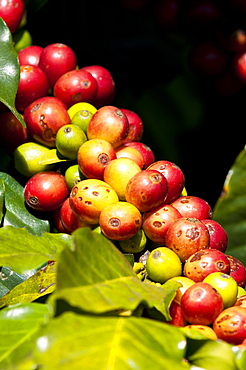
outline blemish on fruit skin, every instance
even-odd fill
[[[36,104],[32,107],[31,112],[35,112],[39,110],[37,109],[40,109],[41,105],[41,103],[37,103],[39,104]]]
[[[157,259],[161,256],[161,252],[158,250],[154,252],[152,256],[153,259]]]
[[[98,162],[104,166],[106,166],[108,164],[109,160],[109,156],[105,153],[100,153],[98,157]]]
[[[162,224],[160,221],[156,221],[154,222],[153,223],[153,227],[157,228],[161,228]]]
[[[78,187],[74,186],[71,192],[71,197],[75,197],[78,191]]]
[[[101,195],[96,191],[94,191],[93,190],[92,195],[97,196]]]
[[[110,226],[115,228],[120,226],[121,224],[120,220],[117,218],[111,218],[108,222]]]
[[[78,200],[81,201],[84,199],[82,197],[78,197]]]
[[[182,230],[179,230],[176,234],[177,237],[180,237],[182,234]]]
[[[216,266],[219,268],[217,269],[223,270],[225,266],[224,262],[222,261],[218,261],[216,264]]]
[[[90,201],[85,201],[86,206],[87,205],[91,205],[93,203]]]
[[[38,198],[35,196],[30,196],[28,200],[30,204],[35,205],[37,205],[39,202]]]
[[[197,229],[199,228],[193,227],[195,228],[191,228],[186,231],[186,237],[190,239],[194,240],[198,238],[199,238],[200,234],[199,230]]]
[[[150,180],[154,182],[157,183],[161,182],[162,178],[160,173],[160,175],[158,174],[153,174],[155,175],[151,175],[150,179],[152,179]]]
[[[121,118],[125,117],[124,116],[123,112],[120,110],[118,109],[117,108],[114,112],[116,116],[120,117]]]
[[[204,254],[203,252],[198,252],[191,258],[190,262],[192,262],[199,261]]]

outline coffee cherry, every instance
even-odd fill
[[[116,152],[113,146],[108,141],[101,139],[92,139],[83,143],[80,147],[77,154],[77,159],[79,167],[84,176],[88,178],[94,178],[102,180],[104,179],[104,172],[106,168],[110,161],[116,159]]]
[[[76,160],[79,148],[87,141],[87,139],[86,135],[83,130],[79,128],[79,127],[72,124],[68,124],[63,126],[57,131],[55,143],[57,149],[60,154],[64,157],[72,160]]]
[[[86,135],[87,133],[87,129],[90,121],[93,115],[90,111],[86,110],[81,110],[77,112],[72,116],[71,123],[77,126],[82,129],[85,133]]]
[[[202,221],[207,227],[209,232],[210,238],[209,248],[216,249],[224,253],[226,251],[228,243],[228,237],[227,233],[223,227],[217,222],[215,220],[209,219],[202,219]]]
[[[123,145],[117,148],[116,149],[116,154],[117,158],[123,158],[121,157],[128,158],[129,158],[136,162],[141,169],[143,168],[144,164],[144,159],[141,153],[136,149],[135,148]]]
[[[52,90],[54,86],[59,77],[67,72],[75,69],[77,65],[77,59],[75,54],[73,50],[69,46],[62,43],[55,43],[45,46],[40,54],[40,58],[38,66],[44,71],[47,77],[49,84],[49,86]]]
[[[125,240],[133,237],[140,230],[142,223],[142,218],[141,214],[137,208],[133,205],[124,201],[120,201],[106,206],[104,208],[100,214],[99,221],[99,225],[103,234],[110,239],[115,240]]]
[[[97,107],[99,108],[103,106],[111,104],[114,98],[115,94],[115,82],[110,72],[104,67],[97,65],[90,65],[92,66],[87,66],[80,69],[88,71],[94,77],[97,82],[97,91],[95,96],[93,100],[93,104]]]
[[[135,235],[130,238],[123,240],[119,241],[119,245],[121,250],[126,253],[138,253],[142,252],[145,248],[147,244],[147,238],[142,228],[135,234]]]
[[[28,206],[38,211],[46,212],[53,211],[61,206],[62,204],[69,195],[69,191],[65,181],[65,177],[57,172],[53,171],[44,171],[36,174],[29,179],[26,184],[24,188],[24,198]]]
[[[228,343],[236,345],[242,343],[246,336],[246,310],[244,307],[236,306],[232,306],[222,311],[216,318],[213,324],[213,328],[218,338],[227,342]]]
[[[59,214],[61,222],[63,226],[67,233],[71,234],[72,232],[78,228],[83,227],[90,227],[90,224],[87,223],[81,220],[71,209],[69,197],[63,202],[59,210]]]
[[[173,207],[175,207],[180,213],[183,217],[196,218],[200,220],[206,219],[210,219],[212,216],[212,210],[210,205],[203,199],[199,197],[194,196],[190,196],[186,195],[188,196],[181,196],[171,203]]]
[[[138,114],[131,110],[127,109],[122,109],[121,107],[121,111],[127,116],[129,124],[129,129],[128,134],[125,140],[124,139],[124,143],[129,142],[135,142],[135,141],[139,142],[142,138],[144,129],[142,120]]]
[[[232,276],[236,281],[239,287],[245,287],[246,283],[246,269],[243,263],[235,257],[230,255],[227,255],[230,265],[230,276]]]
[[[34,139],[40,143],[50,147],[55,147],[56,134],[60,127],[70,123],[70,118],[67,112],[65,105],[58,99],[52,96],[47,96],[36,100],[28,106],[25,110],[24,115],[24,119],[26,123],[28,130]]]
[[[182,271],[182,264],[179,258],[176,253],[169,249],[163,246],[164,247],[159,247],[152,250],[148,256],[146,263],[146,270],[149,278],[156,282],[163,283],[172,277],[181,275]]]
[[[178,301],[173,300],[169,308],[169,313],[171,317],[171,320],[167,321],[168,324],[173,325],[179,327],[184,327],[187,323],[187,322],[184,316],[180,303],[176,302]]]
[[[170,203],[179,198],[183,189],[185,185],[185,178],[182,170],[175,163],[165,160],[159,160],[149,165],[147,169],[150,169],[157,170],[164,175],[168,183],[168,192],[167,197],[165,201],[166,203]]]
[[[129,158],[117,158],[107,163],[109,164],[105,167],[104,174],[104,181],[110,185],[116,192],[120,200],[125,200],[125,190],[128,183],[131,178],[137,173],[141,171],[140,167],[133,160]]]
[[[142,227],[148,238],[152,241],[159,244],[165,244],[165,237],[168,229],[171,224],[176,220],[182,216],[179,211],[170,205],[165,203],[165,202],[155,207],[151,210],[144,213],[143,216],[143,223]]]
[[[218,291],[209,284],[205,282],[198,282],[188,288],[184,293],[181,299],[181,307],[183,312],[186,319],[190,324],[201,325],[211,325],[218,316],[222,311],[224,306],[222,298]]]
[[[224,308],[227,308],[231,306],[236,302],[238,291],[238,287],[236,281],[228,274],[221,272],[213,272],[206,276],[203,281],[208,283],[212,285],[220,294],[223,300],[224,306]]]
[[[8,27],[11,33],[15,33],[18,29],[21,23],[21,21],[24,15],[25,9],[25,2],[22,0],[14,0],[10,1],[2,0],[0,2],[0,17],[4,20]]]
[[[79,181],[81,181],[85,179],[84,175],[80,171],[78,163],[75,164],[70,166],[66,169],[65,174],[65,180],[67,185],[70,191]]]
[[[125,114],[121,110],[116,107],[112,106],[105,106],[98,109],[98,111],[94,114],[89,123],[87,131],[87,135],[88,139],[103,139],[109,142],[116,148],[123,144],[124,141],[127,136],[129,128],[129,123],[127,118]]]
[[[55,83],[53,91],[54,96],[61,100],[68,108],[76,103],[81,102],[86,102],[93,103],[94,98],[97,92],[97,82],[91,74],[85,70],[79,69],[75,69],[61,75]]]
[[[155,156],[154,153],[150,147],[144,143],[137,141],[132,141],[128,142],[125,142],[124,145],[132,147],[138,150],[142,155],[144,159],[144,164],[143,169],[147,169],[147,167],[151,165],[155,160]]]
[[[229,261],[224,253],[218,250],[214,249],[205,249],[194,253],[188,258],[184,264],[184,276],[188,277],[196,282],[203,281],[205,277],[214,272],[221,272],[225,274],[229,274],[230,270],[230,265]]]
[[[195,284],[195,282],[191,279],[187,277],[183,276],[176,276],[169,279],[169,280],[178,282],[179,283],[183,285],[177,289],[176,294],[174,298],[174,300],[180,304],[182,296],[187,289],[191,286]]]
[[[74,213],[80,218],[84,221],[94,225],[99,223],[99,217],[101,212],[106,205],[118,202],[118,198],[117,194],[113,188],[108,184],[101,180],[95,179],[86,179],[77,183],[72,189],[70,195],[70,205]]]
[[[48,95],[48,82],[47,78],[45,74],[38,66],[32,65],[20,65],[20,77],[17,91],[15,101],[16,109],[21,112],[24,112],[28,105],[34,101],[47,95]]]
[[[209,233],[206,226],[202,222],[196,218],[190,218],[182,217],[179,218],[171,224],[167,231],[165,239],[165,245],[176,253],[177,253],[182,262],[184,262],[194,253],[198,251],[203,249],[208,248],[209,242]]]
[[[69,107],[67,111],[71,120],[74,116],[75,114],[81,111],[85,110],[89,112],[93,115],[95,112],[96,114],[97,108],[95,106],[87,102],[79,102],[74,104],[70,107]]]
[[[20,66],[23,65],[33,65],[38,66],[40,58],[41,53],[43,49],[43,47],[36,45],[31,45],[21,49],[18,53],[18,58]]]
[[[150,210],[164,202],[167,195],[168,189],[167,181],[163,175],[159,172],[154,170],[147,170],[147,169],[139,172],[134,175],[129,181],[126,187],[125,191],[125,195],[126,201],[135,205],[141,212],[145,212]]]

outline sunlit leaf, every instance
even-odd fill
[[[47,150],[41,159],[40,159],[38,163],[41,164],[45,165],[57,163],[62,162],[69,161],[69,159],[62,157],[61,156],[58,152],[57,149],[53,148],[55,149],[50,149],[48,152]]]
[[[19,303],[24,303],[31,302],[39,298],[44,295],[49,294],[53,292],[55,288],[56,278],[56,264],[53,262],[48,264],[33,275],[16,286],[0,299],[0,307],[2,307]]]
[[[0,369],[9,370],[7,369],[23,370],[16,364],[23,358],[33,349],[33,340],[41,325],[49,320],[51,313],[46,304],[31,303],[33,304],[23,304],[11,306],[3,309],[0,312]]]
[[[72,306],[77,307],[86,312],[101,313],[117,310],[135,310],[137,306],[143,302],[149,307],[154,307],[169,320],[169,305],[174,296],[177,289],[180,285],[172,283],[165,288],[144,283],[139,280],[132,267],[123,254],[119,251],[115,245],[102,235],[93,232],[88,228],[82,228],[76,230],[73,235],[75,239],[75,246],[74,250],[68,249],[64,249],[59,257],[57,279],[57,287],[55,292],[51,297],[51,301],[58,300],[63,300],[67,302]]]
[[[208,370],[228,370],[237,369],[236,364],[236,359],[234,354],[229,344],[223,341],[207,340],[197,342],[194,346],[196,349],[192,354],[188,356],[188,360],[194,365],[200,368]],[[190,350],[192,350],[192,346],[190,344]]]
[[[22,274],[32,272],[34,271],[45,263],[50,260],[52,261],[57,259],[59,254],[64,248],[69,248],[72,244],[72,237],[67,234],[44,233],[42,236],[31,235],[25,228],[15,228],[11,226],[8,226],[0,228],[0,266],[8,266],[18,273]]]
[[[98,317],[78,315],[71,313],[66,313],[52,320],[42,331],[36,342],[36,351],[34,351],[34,359],[38,366],[43,369],[62,370],[77,370],[82,368],[88,370],[128,370],[133,369],[150,370],[174,370],[189,369],[186,364],[182,362],[185,352],[186,346],[186,342],[184,337],[178,329],[173,326],[148,319],[131,317],[127,318],[103,317]]]

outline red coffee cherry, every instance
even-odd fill
[[[60,207],[65,200],[69,195],[69,190],[65,181],[65,177],[57,172],[53,171],[44,171],[46,172],[41,172],[31,177],[27,182],[24,189],[24,198],[28,206],[38,211],[46,212],[53,211]]]
[[[43,48],[41,55],[40,53],[40,58],[38,66],[44,71],[48,79],[50,88],[53,89],[54,86],[59,77],[68,72],[75,69],[77,65],[77,59],[75,54],[73,50],[69,46],[62,43],[54,43],[50,44]]]

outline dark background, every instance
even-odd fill
[[[192,73],[187,65],[187,56],[192,45],[201,40],[214,37],[214,26],[200,32],[198,25],[192,29],[185,23],[178,29],[167,30],[158,24],[154,10],[154,1],[146,1],[144,6],[133,9],[126,6],[127,1],[85,1],[50,0],[39,12],[30,10],[27,15],[27,27],[33,38],[33,43],[44,47],[49,44],[59,42],[69,45],[76,52],[79,67],[95,64],[101,65],[109,69],[113,76],[116,84],[116,94],[113,105],[134,110],[142,118],[145,130],[142,141],[154,151],[157,160],[166,159],[174,162],[179,165],[185,174],[187,191],[191,195],[200,196],[209,202],[213,207],[221,192],[225,178],[236,157],[245,145],[245,104],[246,98],[244,86],[234,95],[222,96],[215,91],[209,78],[201,78]],[[226,14],[226,0],[218,4]],[[131,0],[130,6],[137,1]],[[187,6],[192,2],[186,1]],[[182,22],[183,12],[180,16]]]

